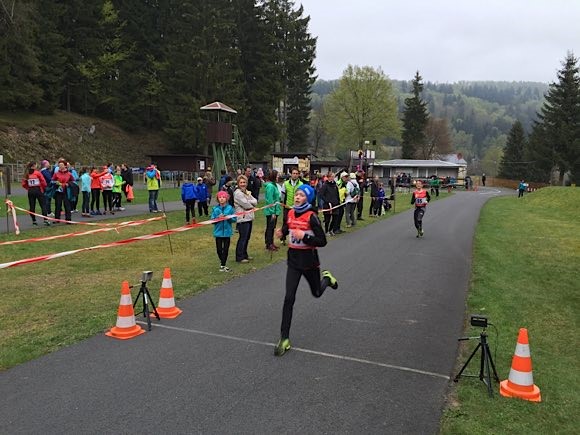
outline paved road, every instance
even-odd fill
[[[8,434],[29,433],[259,433],[436,433],[457,351],[457,337],[461,335],[466,291],[468,284],[473,234],[482,204],[494,193],[490,191],[462,192],[430,205],[425,218],[425,238],[416,239],[410,211],[333,240],[320,252],[324,265],[334,271],[341,285],[337,291],[330,290],[316,301],[302,283],[295,308],[291,338],[295,348],[282,358],[273,357],[273,347],[278,335],[284,289],[284,264],[276,264],[179,303],[184,312],[178,319],[165,321],[151,332],[129,341],[117,341],[100,335],[0,374],[0,432]],[[174,276],[175,287],[180,277]]]

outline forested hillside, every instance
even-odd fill
[[[283,149],[303,148],[308,139],[309,94],[314,78],[313,64],[316,40],[308,31],[309,18],[293,0],[178,0],[157,1],[149,0],[21,0],[13,2],[3,2],[0,9],[0,112],[8,111],[51,114],[58,110],[103,118],[131,131],[142,129],[164,134],[175,151],[208,152],[204,139],[205,125],[199,108],[214,101],[222,101],[238,111],[237,119],[246,149],[253,158],[268,155],[277,143]]]
[[[479,160],[492,159],[499,161],[500,153],[498,153],[505,145],[509,131],[516,120],[521,122],[525,130],[529,132],[543,101],[548,85],[543,83],[523,82],[462,82],[451,84],[444,84],[425,82],[422,97],[427,104],[429,116],[448,119],[455,151],[462,152],[469,161],[474,157]],[[332,81],[317,80],[312,89],[313,110],[319,110],[326,96],[330,94],[337,84],[338,80]],[[399,113],[403,110],[405,98],[410,97],[411,81],[391,81],[398,99]],[[399,145],[392,141],[390,145]],[[489,157],[490,152],[495,155]]]

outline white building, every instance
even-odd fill
[[[467,174],[467,164],[464,159],[462,163],[453,163],[441,160],[422,160],[400,159],[392,160],[376,160],[371,168],[369,168],[372,175],[376,175],[382,178],[391,178],[395,177],[399,174],[404,173],[408,174],[413,178],[429,178],[432,174],[440,178],[452,177],[459,181],[464,179]]]

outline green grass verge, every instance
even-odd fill
[[[490,338],[492,353],[497,348],[495,361],[501,381],[508,377],[519,328],[528,328],[535,384],[541,389],[542,403],[536,403],[501,397],[497,394],[492,398],[488,397],[484,384],[477,379],[462,378],[451,393],[448,407],[442,421],[441,434],[578,434],[580,401],[578,393],[580,352],[577,344],[578,323],[580,310],[579,292],[580,239],[578,209],[580,201],[580,188],[545,188],[518,200],[513,196],[493,199],[483,208],[475,238],[472,280],[467,302],[469,313],[485,313],[501,332],[498,341],[490,328]],[[458,363],[463,363],[473,347],[473,342],[463,348]],[[473,362],[471,372],[478,372],[477,362]],[[468,335],[477,335],[478,330],[472,330]]]
[[[235,264],[234,251],[238,236],[233,236],[228,265],[233,269],[231,274],[220,273],[211,227],[201,228],[170,236],[174,254],[171,255],[167,238],[163,238],[135,243],[121,247],[85,252],[53,260],[0,270],[2,285],[0,289],[0,371],[104,331],[115,324],[122,280],[137,283],[141,270],[154,270],[154,277],[150,286],[153,297],[157,299],[164,267],[171,267],[176,300],[191,296],[244,274],[249,273],[286,258],[286,250],[282,249],[272,255],[264,249],[265,218],[262,212],[257,212],[249,250],[254,259],[251,264]],[[144,226],[90,236],[0,247],[0,263],[86,247],[159,231],[165,229],[165,222],[157,222]],[[73,232],[67,225],[28,231],[19,237],[35,237]],[[168,213],[169,229],[183,225],[184,212]],[[410,208],[409,194],[400,194],[396,208],[397,214]],[[378,220],[368,218],[368,198],[365,198],[365,219],[357,224],[357,230]],[[0,241],[17,239],[15,235],[2,234]],[[163,191],[168,196],[177,194],[168,189]],[[394,213],[389,213],[380,219],[386,219]],[[283,285],[281,276],[280,282],[272,285]]]

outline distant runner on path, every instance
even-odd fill
[[[320,263],[316,247],[324,247],[327,243],[324,231],[316,213],[311,210],[315,194],[314,188],[306,184],[302,184],[296,190],[294,197],[294,206],[288,213],[287,219],[284,223],[282,229],[277,229],[277,237],[285,237],[290,234],[288,254],[286,282],[286,292],[284,301],[281,328],[281,337],[273,353],[277,356],[283,356],[291,347],[289,335],[296,294],[300,279],[304,275],[309,284],[313,297],[320,298],[328,285],[334,289],[338,288],[338,282],[329,271],[322,271],[322,281],[320,277]]]
[[[429,193],[425,190],[423,190],[423,185],[422,181],[418,180],[416,182],[416,189],[413,193],[411,199],[411,204],[415,205],[414,218],[414,224],[417,231],[417,238],[422,237],[424,233],[422,225],[422,220],[425,213],[425,209],[428,203],[431,199]]]

